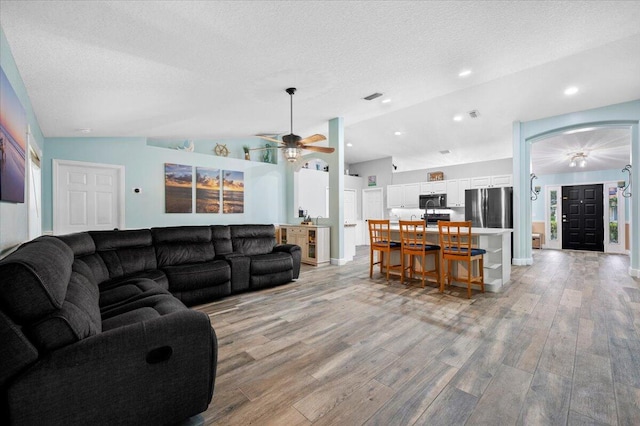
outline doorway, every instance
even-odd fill
[[[93,230],[111,230],[117,228],[121,229],[125,227],[124,212],[124,166],[105,164],[88,163],[53,159],[53,234],[63,234]]]
[[[584,185],[562,186],[562,248],[575,250],[604,251],[604,229],[603,206],[603,184]]]

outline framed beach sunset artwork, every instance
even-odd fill
[[[223,213],[244,213],[244,173],[237,171],[223,171]]]
[[[24,203],[25,185],[25,175],[27,136],[27,120],[25,111],[19,99],[1,67],[0,69],[0,201],[6,201],[20,203]]]
[[[165,213],[192,213],[193,195],[193,167],[189,165],[182,165],[170,163],[165,163]]]
[[[220,169],[215,169],[199,167],[196,167],[196,213],[220,213],[220,194],[221,190],[220,179]]]

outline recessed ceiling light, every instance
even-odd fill
[[[386,103],[384,104],[391,102],[391,99],[388,98],[383,100],[382,99],[381,103]]]
[[[466,77],[470,75],[472,71],[468,69],[466,70],[464,70],[459,73],[459,77]]]
[[[564,94],[570,96],[568,95],[573,95],[577,93],[579,90],[577,87],[573,86],[572,86],[565,89]]]
[[[78,128],[80,129],[76,129],[76,132],[87,134],[92,132],[92,129],[88,128]]]
[[[451,150],[447,150],[449,149],[445,150],[440,151],[439,150],[440,154],[447,155],[445,154],[450,154],[451,152]]]
[[[397,136],[403,135],[402,134],[402,133],[403,132],[397,131],[393,133]]]
[[[354,145],[351,143],[347,143],[346,145],[347,147],[351,147]]]
[[[456,121],[460,121],[464,118],[460,115],[457,115],[453,117],[453,120]]]

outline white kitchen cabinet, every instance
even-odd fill
[[[505,187],[512,186],[512,175],[494,175],[496,176],[491,176],[491,186],[494,187]]]
[[[414,183],[415,184],[387,185],[387,208],[415,208],[419,207],[420,184]]]
[[[470,189],[470,179],[466,178],[465,179],[447,180],[447,207],[465,207],[465,190]]]
[[[444,180],[440,181],[420,182],[420,194],[443,194],[447,193],[447,181]]]
[[[477,177],[471,178],[471,188],[504,187],[508,186],[512,186],[512,175],[495,175],[493,176],[489,176]]]
[[[310,226],[306,225],[294,226],[285,225],[280,228],[280,244],[294,244],[301,247],[301,259],[302,263],[308,264],[316,266],[330,262],[330,227],[322,226]]]

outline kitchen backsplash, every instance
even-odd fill
[[[391,221],[402,220],[419,220],[423,217],[425,213],[425,209],[413,208],[395,208],[391,209],[388,209],[388,216]],[[464,221],[465,216],[464,211],[459,209],[434,209],[438,213],[446,213],[450,214],[452,221]],[[429,209],[429,213],[433,213],[433,209]]]

